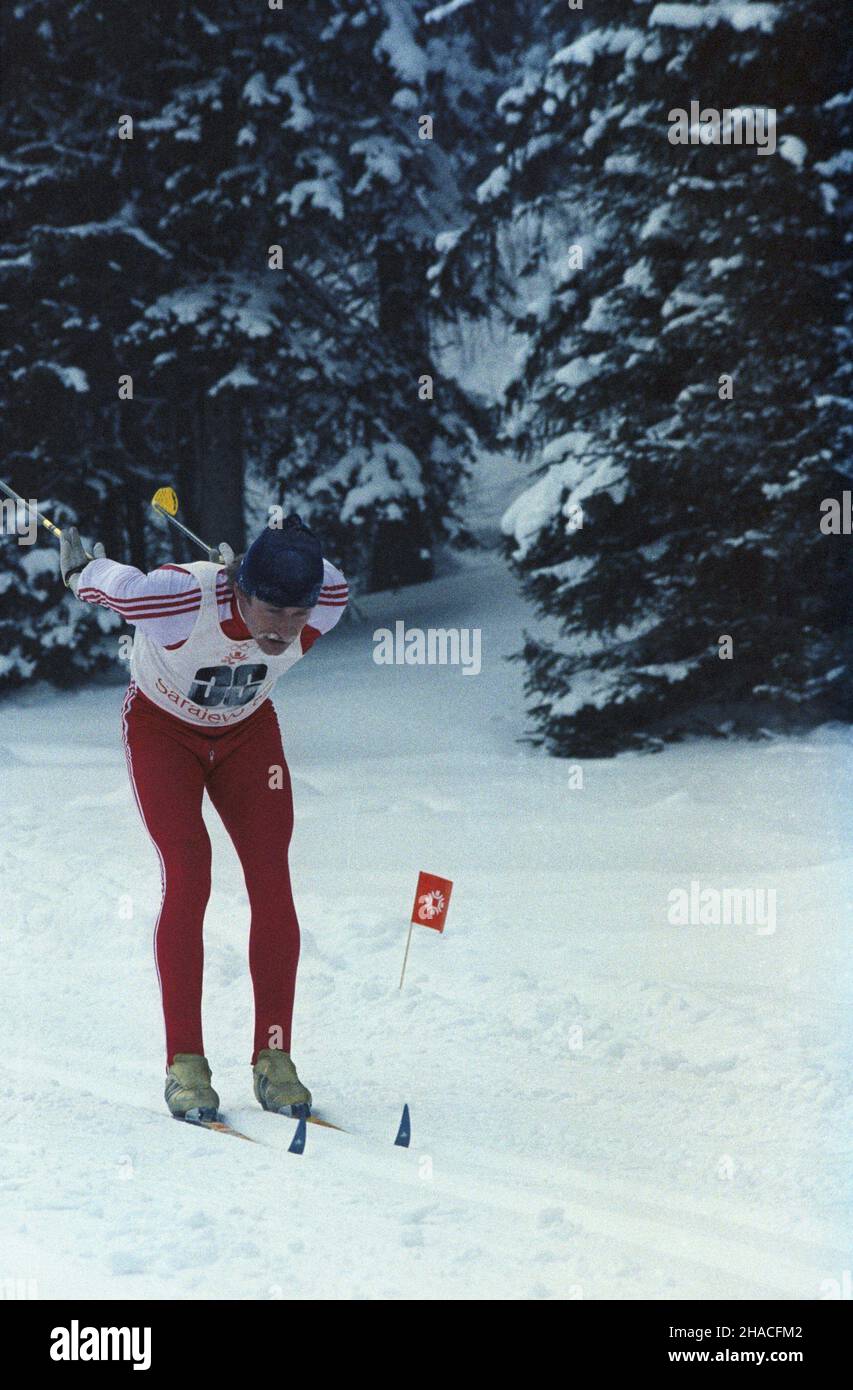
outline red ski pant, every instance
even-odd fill
[[[293,826],[292,790],[275,709],[268,699],[247,719],[227,729],[201,730],[158,708],[131,682],[123,706],[123,726],[128,768],[140,813],[160,858],[163,897],[154,935],[154,948],[165,1022],[168,1069],[176,1053],[204,1054],[201,1011],[203,967],[203,919],[211,888],[211,846],[201,809],[205,788],[229,834],[241,862],[250,904],[249,962],[255,1002],[253,1064],[260,1049],[270,1047],[290,1051],[292,1015],[300,939],[289,874],[288,852]]]

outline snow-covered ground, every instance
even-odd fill
[[[0,705],[3,1014],[0,1038],[0,1276],[42,1297],[471,1299],[476,1298],[826,1298],[848,1270],[849,1001],[841,931],[850,873],[851,741],[839,731],[757,744],[686,744],[657,756],[583,762],[583,788],[571,766],[516,741],[525,726],[520,666],[506,663],[530,617],[500,559],[482,554],[431,585],[360,601],[365,620],[340,628],[280,683],[276,698],[298,804],[292,868],[304,938],[293,1055],[322,1109],[351,1133],[310,1129],[304,1157],[286,1154],[294,1122],[260,1112],[251,1095],[251,999],[246,958],[248,906],[235,853],[210,806],[215,885],[206,921],[205,1037],[226,1115],[263,1147],[176,1124],[163,1106],[163,1036],[150,939],[159,901],[159,868],[130,794],[119,735],[120,687],[67,695],[34,691]],[[372,631],[401,619],[411,625],[482,628],[483,670],[374,665]],[[776,927],[669,924],[669,894],[690,885],[776,889]],[[416,929],[404,991],[396,988],[418,869],[455,881],[446,934]],[[412,1148],[392,1146],[403,1100],[412,1106]]]

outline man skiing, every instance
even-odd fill
[[[162,899],[153,940],[166,1032],[166,1103],[176,1118],[213,1119],[220,1108],[202,1038],[203,918],[211,887],[211,848],[201,809],[205,788],[233,842],[243,869],[251,910],[249,957],[255,1008],[253,1079],[255,1097],[264,1108],[302,1114],[313,1098],[298,1076],[290,1055],[292,1016],[299,948],[299,928],[290,885],[288,850],[294,823],[291,784],[271,692],[275,684],[341,616],[349,594],[343,574],[323,557],[320,542],[295,514],[278,527],[267,527],[238,562],[227,545],[219,548],[228,563],[165,564],[148,574],[106,558],[102,544],[88,560],[75,527],[63,534],[60,544],[61,577],[81,601],[104,605],[135,626],[129,684],[122,709],[123,737],[129,774],[137,806],[160,859]]]

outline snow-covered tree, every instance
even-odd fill
[[[123,183],[112,138],[121,95],[118,67],[102,87],[94,77],[107,69],[102,48],[115,36],[102,6],[77,4],[75,19],[40,0],[23,0],[2,12],[2,48],[15,59],[6,65],[2,122],[0,254],[0,403],[5,425],[4,478],[28,499],[33,499],[58,524],[80,520],[111,548],[140,564],[143,559],[143,499],[151,490],[138,454],[145,423],[119,400],[119,375],[128,365],[116,345],[135,313],[130,302],[134,289],[156,275],[166,253],[139,225],[132,195]],[[23,513],[16,522],[20,534],[3,538],[0,689],[40,676],[63,683],[110,664],[116,654],[116,624],[110,615],[84,610],[62,589],[54,543],[26,539]],[[136,53],[145,72],[156,55],[156,43],[146,56],[142,39]]]
[[[418,35],[423,3],[338,0],[334,5],[305,3],[296,14],[260,9],[250,17],[221,3],[207,6],[205,74],[172,88],[159,109],[138,122],[147,157],[157,161],[166,195],[156,230],[167,246],[180,248],[180,282],[148,301],[128,335],[133,350],[145,358],[180,432],[187,491],[203,524],[212,491],[240,492],[246,458],[269,484],[270,502],[285,497],[322,531],[332,552],[371,587],[429,577],[435,542],[460,533],[454,505],[479,422],[477,412],[434,363],[429,342],[427,269],[435,230],[445,225],[456,194],[449,157],[436,138],[422,139],[428,61]],[[212,452],[229,461],[212,490],[204,461]]]
[[[426,0],[306,0],[297,7],[236,7],[221,0],[129,6],[121,0],[83,0],[59,10],[41,0],[24,0],[2,13],[4,50],[15,53],[5,90],[2,229],[3,407],[8,428],[7,475],[13,487],[52,505],[58,521],[77,520],[114,553],[149,568],[170,544],[152,528],[148,502],[156,484],[173,482],[197,531],[242,546],[247,508],[253,527],[272,502],[300,507],[353,578],[371,587],[428,578],[437,542],[465,538],[457,513],[460,488],[484,415],[437,366],[430,339],[428,271],[435,234],[457,219],[460,192],[453,165],[463,140],[458,121],[424,120],[448,48],[429,60]],[[10,632],[29,626],[41,633],[18,674],[47,673],[45,634],[56,624],[58,646],[72,641],[66,605],[54,608],[59,591],[44,570],[45,595],[30,593],[19,553],[9,550]],[[98,644],[74,639],[75,661],[88,670]]]
[[[552,286],[516,318],[529,343],[508,400],[508,428],[521,457],[536,462],[539,476],[504,517],[508,552],[527,590],[558,631],[526,638],[523,653],[539,738],[558,755],[604,754],[698,731],[725,733],[850,715],[849,610],[843,598],[849,537],[828,533],[821,504],[849,490],[849,248],[842,231],[853,155],[844,146],[850,99],[839,70],[832,7],[783,3],[652,4],[644,0],[601,0],[579,34],[561,5],[551,4],[552,52],[537,79],[518,85],[501,100],[507,128],[499,163],[481,189],[482,215],[446,256],[440,279],[470,285],[471,246],[494,237],[494,224],[537,223],[539,230],[527,269],[547,264]],[[736,132],[748,133],[765,143],[735,143]]]

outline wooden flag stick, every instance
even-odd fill
[[[412,934],[414,924],[410,921],[401,975],[399,988],[402,989]]]

